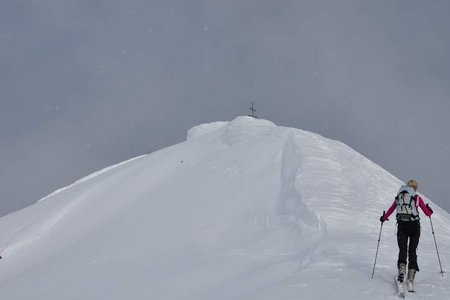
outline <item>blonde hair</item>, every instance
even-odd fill
[[[418,184],[416,180],[410,179],[412,180],[408,180],[407,185],[408,186],[414,188],[416,191],[418,188]]]

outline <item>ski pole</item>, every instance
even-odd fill
[[[442,277],[444,277],[444,273],[443,271],[441,262],[439,253],[437,244],[435,234],[433,225],[432,221],[431,216],[429,217],[432,230],[432,232],[434,240],[437,253],[438,261],[440,266],[440,270],[442,275]]]
[[[384,222],[381,222],[380,230],[378,240],[377,248],[375,258],[372,274],[372,277],[371,277],[373,280],[375,269],[377,258],[379,248],[381,237],[383,225]],[[385,211],[383,211],[383,216],[385,215]]]

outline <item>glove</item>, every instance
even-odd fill
[[[433,213],[433,211],[427,202],[426,206],[427,208],[431,213],[432,215]]]
[[[385,221],[389,221],[389,219],[385,219],[385,211],[383,211],[383,214],[380,218],[380,222],[383,223]]]

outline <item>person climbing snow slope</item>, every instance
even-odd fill
[[[428,218],[434,213],[428,204],[425,204],[423,200],[417,192],[418,188],[418,184],[416,180],[409,180],[406,184],[401,186],[392,204],[385,214],[380,217],[381,222],[388,221],[389,216],[396,210],[397,228],[397,239],[399,250],[397,265],[398,271],[398,281],[403,283],[407,268],[408,269],[407,278],[408,291],[414,291],[413,284],[416,274],[419,270],[416,251],[420,237],[420,220],[418,208],[420,208]]]

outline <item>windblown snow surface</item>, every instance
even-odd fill
[[[0,219],[0,298],[5,300],[130,299],[180,300],[287,299],[397,299],[392,278],[396,271],[397,250],[394,218],[384,224],[375,276],[371,277],[380,227],[379,216],[391,203],[401,181],[342,143],[302,130],[277,126],[270,121],[239,117],[232,121],[199,125],[191,129],[185,142],[128,161],[93,174],[48,196],[34,205]],[[429,219],[422,214],[422,236],[418,251],[421,270],[416,277],[417,293],[405,295],[411,299],[450,299],[450,281],[441,275]],[[450,215],[429,201],[434,209],[433,223],[444,269],[450,261]]]

